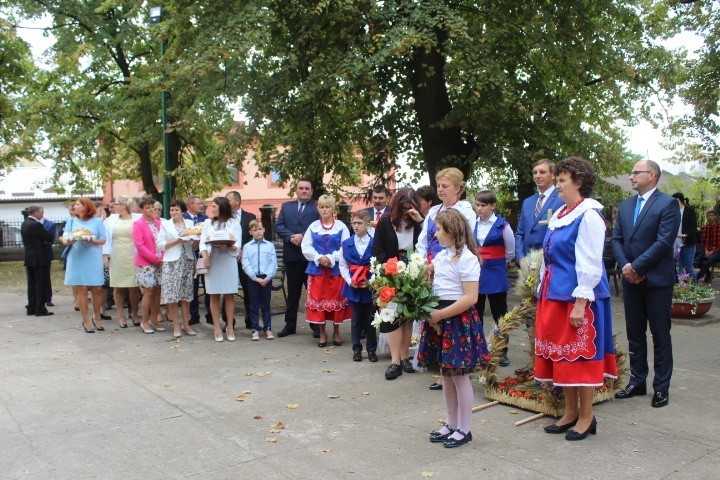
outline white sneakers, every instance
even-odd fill
[[[251,339],[253,341],[258,341],[260,338],[260,332],[256,331],[253,331]],[[272,340],[275,338],[271,331],[269,330],[267,331],[266,331],[264,335],[267,340]]]
[[[271,331],[269,330],[265,332],[265,336],[267,340],[273,340],[275,338]]]
[[[258,341],[259,339],[259,332],[257,331],[253,331],[251,339],[253,341]]]

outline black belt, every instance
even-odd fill
[[[445,308],[455,303],[458,300],[439,300],[438,302],[438,306],[440,309]]]

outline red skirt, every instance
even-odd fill
[[[341,293],[344,283],[342,276],[330,276],[328,268],[323,268],[322,276],[308,275],[308,279],[306,307],[306,321],[310,323],[321,324],[331,320],[334,324],[340,324],[352,317],[352,310],[346,298]]]
[[[535,358],[535,379],[541,381],[550,381],[559,386],[602,386],[606,377],[617,378],[617,369],[612,334],[612,317],[609,299],[601,299],[587,303],[585,311],[585,322],[578,328],[571,326],[569,318],[575,302],[550,301],[546,299],[544,290],[538,305],[536,321]]]

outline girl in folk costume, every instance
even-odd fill
[[[450,209],[438,214],[435,220],[437,227],[435,235],[443,249],[433,259],[434,268],[433,293],[440,298],[438,309],[431,311],[430,327],[439,332],[440,343],[433,358],[427,354],[433,350],[424,350],[417,359],[426,366],[439,365],[443,381],[443,388],[446,410],[446,424],[429,436],[432,443],[443,443],[446,448],[458,447],[472,440],[470,426],[474,396],[470,376],[483,362],[487,353],[486,343],[475,306],[478,294],[478,280],[480,273],[480,265],[473,236],[465,217],[455,210]],[[422,342],[427,341],[428,337],[423,335]]]
[[[310,225],[303,237],[301,245],[302,253],[309,262],[306,272],[308,276],[306,311],[306,321],[319,325],[320,339],[318,346],[322,348],[327,345],[327,334],[325,330],[325,322],[330,321],[334,323],[333,344],[339,347],[342,343],[338,326],[352,317],[352,312],[346,299],[341,294],[344,282],[339,269],[339,262],[342,255],[341,243],[349,237],[349,232],[346,226],[334,217],[336,203],[334,197],[327,195],[322,195],[318,201],[318,208],[321,218]]]

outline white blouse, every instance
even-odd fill
[[[241,227],[239,221],[233,217],[224,223],[218,223],[209,218],[204,223],[200,241],[199,250],[200,252],[205,251],[212,255],[212,245],[205,242],[213,231],[225,230],[234,235],[236,250],[228,250],[228,253],[232,256],[236,257],[240,255],[242,246],[241,241]]]
[[[459,258],[453,258],[456,252],[454,247],[448,247],[437,254],[432,261],[434,269],[433,294],[438,296],[442,300],[456,300],[460,298],[464,295],[463,282],[478,282],[480,273],[480,263],[478,257],[474,254],[465,245]]]
[[[434,220],[438,213],[443,209],[443,205],[436,205],[431,208],[423,222],[423,226],[416,247],[416,252],[423,256],[427,256],[428,242],[428,223],[430,219]],[[475,225],[477,218],[476,214],[471,204],[465,200],[460,200],[452,206],[446,208],[452,208],[460,212],[467,220],[471,233]]]
[[[324,256],[328,257],[331,263],[330,267],[334,267],[339,261],[342,256],[342,251],[340,246],[335,251],[330,254],[320,254],[314,249],[312,232],[324,235],[332,235],[342,231],[341,241],[348,239],[350,235],[347,226],[341,221],[335,220],[331,228],[324,227],[321,220],[315,220],[308,228],[303,237],[301,244],[301,250],[306,259],[313,262],[320,267],[319,260]]]
[[[583,298],[591,301],[595,301],[594,289],[600,281],[603,273],[603,253],[605,242],[606,225],[602,217],[597,211],[603,209],[603,205],[591,198],[587,198],[571,212],[562,218],[558,218],[558,213],[563,212],[563,208],[558,209],[553,215],[548,224],[548,229],[552,231],[556,228],[569,225],[587,211],[581,220],[575,245],[575,251],[577,278],[578,285],[573,291],[572,296],[576,298]],[[546,270],[543,258],[540,273],[540,289]]]

